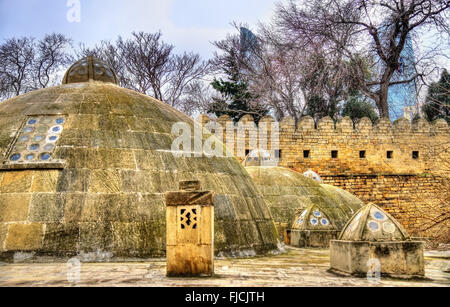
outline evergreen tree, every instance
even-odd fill
[[[244,115],[249,114],[253,116],[257,124],[260,119],[268,113],[267,109],[261,106],[252,104],[252,100],[256,100],[257,97],[248,91],[247,84],[243,81],[237,80],[235,78],[231,78],[236,80],[229,81],[219,80],[215,79],[210,85],[221,94],[221,98],[213,98],[214,102],[209,107],[208,112],[213,113],[218,117],[225,114],[229,116],[236,122],[240,120]]]
[[[423,105],[422,110],[424,117],[429,121],[433,121],[442,118],[446,120],[450,125],[450,75],[445,69],[438,83],[431,83],[428,93],[425,104]]]
[[[373,104],[364,99],[363,95],[359,92],[353,91],[349,98],[345,103],[341,112],[341,116],[348,116],[355,122],[364,117],[368,117],[374,124],[379,118],[378,115]]]
[[[307,100],[305,113],[310,116],[314,118],[316,121],[324,117],[329,116],[335,120],[338,113],[338,107],[337,103],[333,100],[334,101],[328,101],[322,97],[318,95],[311,95]]]

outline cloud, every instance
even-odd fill
[[[125,38],[130,36],[133,31],[155,32],[161,30],[165,41],[176,46],[176,52],[191,51],[199,53],[205,58],[211,57],[214,49],[210,42],[222,39],[229,32],[234,31],[230,24],[232,21],[247,22],[251,25],[255,25],[258,19],[266,19],[274,7],[274,2],[270,0],[248,0],[244,1],[236,0],[221,1],[201,0],[81,0],[81,23],[69,23],[66,18],[68,9],[66,0],[16,0],[14,1],[0,1],[0,39],[13,36],[31,35],[39,37],[51,32],[60,32],[74,39],[77,43],[82,42],[91,47],[102,40],[115,40],[119,34]]]

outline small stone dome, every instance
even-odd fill
[[[105,62],[101,60],[91,56],[82,59],[78,61],[69,68],[64,77],[62,84],[79,83],[84,82],[95,81],[99,81],[109,83],[118,84],[117,77],[113,69]]]
[[[403,241],[408,240],[409,237],[403,228],[393,217],[376,205],[371,203],[360,209],[350,220],[344,228],[338,240],[351,241]]]
[[[308,208],[301,212],[299,211],[295,218],[295,220],[292,226],[292,229],[303,230],[338,230],[334,222],[326,212],[328,210],[323,210],[319,205],[313,205],[308,207]],[[332,213],[330,216],[333,216]]]
[[[322,183],[322,180],[320,176],[315,172],[311,170],[309,170],[302,174],[306,177],[314,180],[320,183]]]
[[[306,177],[303,174],[287,168],[277,167],[264,167],[250,166],[246,168],[269,207],[272,216],[279,229],[279,234],[283,233],[287,229],[294,223],[297,212],[315,205],[326,213],[329,218],[339,231],[345,226],[347,222],[364,204],[360,199],[348,192],[339,188],[324,184],[320,184],[316,181]]]
[[[245,167],[250,166],[277,166],[278,162],[275,158],[273,154],[272,155],[270,151],[267,150],[258,149],[251,151],[246,157],[243,162],[242,162]]]

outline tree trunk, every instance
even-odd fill
[[[386,118],[390,119],[389,113],[388,102],[388,100],[389,82],[385,82],[387,83],[382,84],[380,88],[379,94],[379,98],[377,102],[377,106],[380,114],[380,118]]]

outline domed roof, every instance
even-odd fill
[[[251,251],[261,253],[277,248],[278,238],[268,207],[248,174],[235,157],[175,157],[170,146],[178,136],[171,133],[173,124],[183,122],[193,130],[195,123],[191,118],[164,103],[147,96],[118,86],[110,82],[89,82],[77,83],[68,76],[67,84],[31,92],[0,103],[0,153],[4,159],[0,163],[0,252],[26,251],[51,255],[73,255],[100,251],[110,253],[115,257],[159,257],[165,255],[165,215],[164,192],[177,191],[180,180],[199,180],[203,190],[215,191],[215,248],[217,253],[234,254]],[[32,160],[22,159],[32,154],[38,155]],[[204,142],[211,136],[204,131]]]
[[[291,228],[301,230],[338,230],[333,220],[328,215],[326,212],[328,210],[323,210],[320,206],[316,205],[311,205],[306,209],[301,212],[299,211],[295,218],[295,220]]]
[[[315,172],[311,170],[309,170],[303,173],[304,176],[314,180],[320,183],[322,183],[322,180],[320,176]]]
[[[277,166],[278,162],[271,153],[271,152],[267,150],[257,149],[256,150],[252,150],[245,158],[242,163],[245,166]]]
[[[338,230],[342,229],[353,214],[365,204],[355,196],[341,189],[328,185],[320,184],[316,181],[306,177],[302,174],[287,168],[275,167],[245,167],[252,178],[265,200],[269,207],[275,222],[284,224],[291,226],[298,211],[316,206],[326,214],[328,218]]]
[[[404,241],[408,239],[408,235],[400,224],[389,214],[376,205],[371,203],[360,209],[351,219],[344,228],[338,240],[355,241]]]
[[[78,61],[69,68],[64,76],[62,84],[76,83],[85,82],[89,82],[90,80],[118,84],[116,73],[114,71],[107,63],[101,60],[91,56],[88,56]]]

